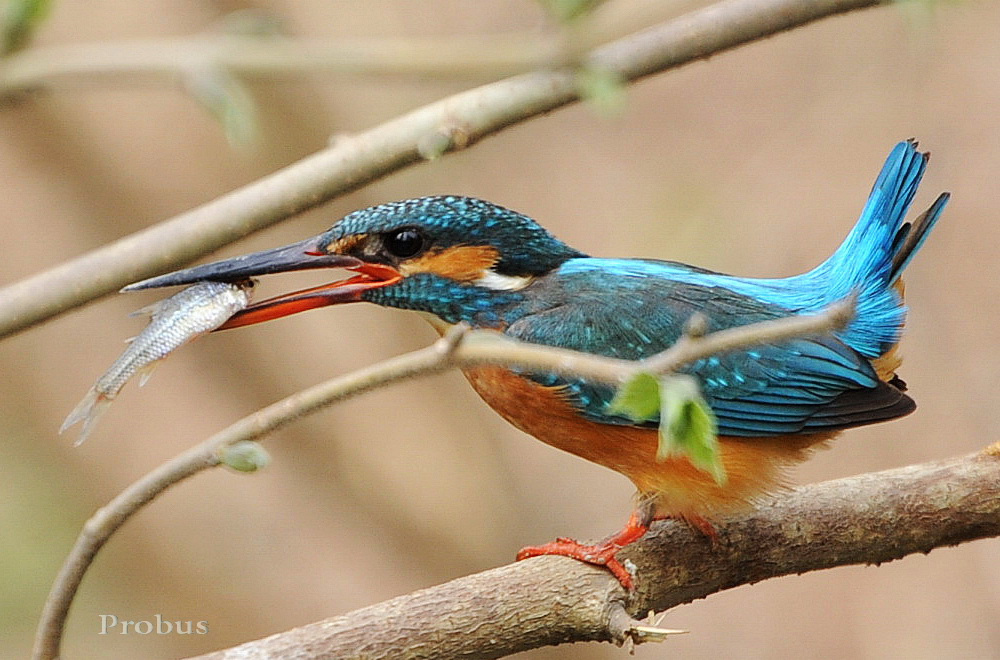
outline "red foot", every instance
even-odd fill
[[[634,581],[632,576],[621,562],[615,558],[617,552],[627,545],[639,540],[648,530],[648,526],[641,521],[639,512],[633,512],[626,526],[618,533],[595,545],[584,545],[572,539],[561,537],[555,541],[541,546],[531,546],[521,549],[516,556],[518,561],[532,557],[544,555],[558,555],[570,557],[589,564],[604,566],[613,574],[627,591],[634,590]]]

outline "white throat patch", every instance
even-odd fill
[[[475,285],[494,290],[503,291],[516,291],[525,288],[535,279],[530,276],[513,276],[500,274],[492,270],[486,270],[482,276],[473,282]]]

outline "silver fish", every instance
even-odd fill
[[[168,298],[136,311],[131,315],[148,314],[152,317],[148,326],[138,335],[128,340],[129,346],[101,377],[69,415],[60,428],[60,434],[78,422],[83,422],[81,433],[74,444],[79,445],[86,439],[100,415],[104,412],[129,379],[136,374],[140,375],[139,386],[144,385],[158,361],[188,341],[217,328],[239,311],[248,306],[253,283],[249,281],[238,284],[205,281],[194,285]]]

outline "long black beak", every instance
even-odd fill
[[[324,253],[319,247],[317,238],[310,238],[287,246],[262,251],[181,270],[133,283],[123,288],[123,292],[179,285],[185,285],[205,281],[239,282],[258,276],[291,271],[324,268],[345,268],[350,269],[362,267],[365,262],[350,256]]]
[[[344,268],[358,273],[348,279],[279,296],[253,304],[235,314],[219,330],[249,325],[328,305],[360,301],[365,291],[394,284],[403,278],[396,269],[386,265],[367,262],[352,256],[326,253],[320,246],[319,238],[315,237],[291,245],[189,268],[138,282],[125,287],[121,291],[130,291],[196,283],[204,281],[239,282],[258,276],[292,271],[325,268]]]

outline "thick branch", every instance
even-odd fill
[[[638,590],[629,601],[611,574],[563,557],[540,557],[469,576],[330,619],[204,656],[200,660],[284,657],[309,658],[496,658],[546,645],[578,641],[624,641],[633,622],[616,614],[623,603],[634,616],[672,607],[726,589],[770,578],[844,565],[887,562],[910,554],[981,538],[1000,536],[1000,443],[983,452],[947,461],[929,463],[807,486],[776,497],[772,503],[722,525],[717,545],[683,524],[672,521],[655,524],[651,534],[621,553],[638,565]]]
[[[357,135],[343,138],[327,148],[253,183],[185,213],[4,288],[0,290],[0,337],[12,334],[116,290],[129,283],[175,268],[240,238],[423,159],[421,147],[440,137],[448,151],[462,148],[504,128],[574,101],[578,98],[575,77],[570,70],[529,73],[464,92],[422,108]],[[631,81],[828,16],[888,2],[884,0],[726,0],[595,50],[587,60],[590,65],[608,69]]]

